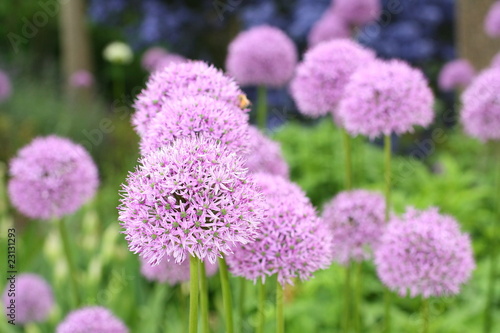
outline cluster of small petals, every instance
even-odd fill
[[[141,138],[140,145],[141,153],[145,155],[179,138],[190,136],[203,135],[208,138],[220,142],[225,145],[234,152],[240,154],[249,152],[250,138],[248,131],[248,114],[242,112],[237,106],[200,95],[200,96],[190,96],[173,100],[163,105],[162,109],[150,123],[148,129]]]
[[[143,135],[152,120],[162,109],[163,105],[178,97],[204,95],[227,103],[232,105],[241,106],[241,98],[244,94],[233,79],[225,75],[224,73],[212,66],[200,61],[188,61],[183,63],[173,64],[153,73],[149,78],[145,88],[138,96],[134,106],[136,111],[132,117],[132,122],[138,134]],[[248,112],[248,109],[242,110]]]
[[[160,60],[161,59],[168,54],[167,50],[161,47],[151,47],[145,51],[141,59],[141,66],[147,71],[151,72],[155,69],[157,64]]]
[[[128,333],[129,331],[125,324],[109,310],[103,307],[97,306],[85,307],[72,312],[56,327],[56,333],[87,333],[91,332],[108,333]]]
[[[484,22],[484,29],[487,34],[491,37],[500,37],[500,1],[496,1],[496,2],[492,4],[488,12]]]
[[[178,54],[169,53],[161,58],[156,64],[153,70],[154,72],[163,70],[164,68],[169,66],[173,64],[178,64],[182,63],[187,62],[186,58]]]
[[[322,42],[340,38],[349,38],[351,34],[351,30],[349,26],[336,12],[331,10],[327,10],[323,15],[313,26],[308,36],[308,44],[310,48]]]
[[[0,102],[7,100],[10,96],[12,92],[11,82],[9,76],[4,72],[0,70]]]
[[[104,59],[112,63],[119,64],[128,64],[132,62],[134,57],[133,52],[129,45],[119,41],[115,41],[110,43],[105,47],[103,51],[103,55]]]
[[[86,88],[91,87],[94,83],[94,79],[93,74],[86,70],[78,70],[71,75],[69,81],[70,81],[70,85],[77,88]]]
[[[340,193],[331,201],[325,205],[322,216],[323,220],[331,230],[332,236],[332,250],[334,261],[346,266],[352,261],[363,261],[371,258],[371,250],[376,247],[385,229],[385,199],[381,194],[364,190],[353,190]]]
[[[318,218],[312,205],[300,188],[286,179],[279,176],[260,173],[255,175],[255,181],[260,186],[266,201],[264,211],[265,216],[255,242],[234,248],[234,254],[226,258],[232,273],[255,281],[277,274],[279,284],[293,283],[293,278],[299,278],[303,280],[310,278],[315,270],[327,268],[331,262],[331,237],[325,224]]]
[[[265,25],[261,25],[240,33],[229,45],[226,63],[226,69],[228,73],[234,77],[239,84],[244,85],[261,85],[275,87],[280,87],[285,85],[291,78],[294,72],[298,57],[296,48],[294,43],[284,32],[277,28]]]
[[[360,26],[377,20],[380,16],[382,11],[382,7],[381,0],[333,0],[333,10],[341,17],[347,22],[352,25]]]
[[[170,285],[175,285],[184,282],[189,281],[190,277],[190,264],[188,260],[186,260],[179,264],[172,260],[167,260],[167,258],[163,258],[159,264],[154,266],[148,263],[143,259],[141,257],[141,272],[148,280],[163,283],[167,283]],[[218,269],[218,264],[207,262],[204,263],[206,271],[207,277],[214,275]]]
[[[88,152],[80,145],[67,139],[52,135],[52,136],[35,138],[31,143],[20,150],[17,155],[10,163],[10,179],[8,187],[9,196],[12,203],[20,212],[29,217],[47,220],[64,216],[72,213],[79,209],[84,203],[94,196],[99,183],[97,168]]]
[[[15,282],[9,281],[4,291],[2,298],[5,313],[10,320],[15,318],[16,324],[24,324],[32,322],[44,322],[48,317],[54,305],[54,301],[51,287],[43,278],[35,274],[26,273],[15,276]],[[13,313],[11,310],[11,301],[16,302],[13,303],[15,307]],[[13,287],[12,283],[16,284]],[[8,315],[15,315],[13,317]]]
[[[335,112],[337,106],[344,94],[345,87],[348,82],[350,77],[360,65],[365,65],[370,62],[375,58],[375,54],[371,51],[365,48],[353,41],[346,39],[337,39],[331,41],[320,43],[306,53],[302,62],[298,65],[295,76],[291,83],[291,94],[300,112],[306,116],[315,117],[323,116],[330,112]]]
[[[250,149],[246,160],[245,165],[251,173],[266,173],[281,176],[285,178],[289,178],[289,168],[287,163],[283,157],[280,145],[266,136],[258,129],[252,126],[249,127],[250,145]]]
[[[262,201],[261,196],[239,157],[224,146],[201,136],[176,139],[170,146],[165,146],[141,159],[138,168],[128,176],[127,182],[123,187],[119,218],[131,251],[137,253],[149,263],[156,266],[164,256],[171,257],[179,264],[189,256],[195,256],[205,261],[215,262],[218,257],[232,253],[231,247],[252,241],[262,217]]]
[[[480,73],[462,95],[462,102],[463,108],[461,112],[461,122],[467,134],[482,141],[495,140],[500,140],[500,96],[499,92],[500,86],[500,68],[493,68]]]
[[[387,287],[403,296],[409,292],[411,297],[422,296],[426,298],[436,296],[455,295],[459,293],[461,287],[470,277],[475,265],[469,236],[460,232],[459,225],[453,217],[440,214],[437,208],[432,208],[424,211],[409,209],[402,218],[393,218],[388,225],[379,245],[375,252],[375,261],[378,276]]]
[[[441,90],[445,91],[449,91],[453,90],[457,88],[464,88],[470,84],[476,74],[474,69],[470,62],[464,59],[458,59],[448,63],[442,68],[438,78],[438,84]]]
[[[426,79],[421,71],[413,68],[401,61],[397,60],[384,61],[376,60],[354,73],[345,89],[345,93],[337,111],[337,120],[352,135],[363,135],[372,138],[393,133],[400,134],[413,131],[413,126],[426,126],[430,125],[434,117],[433,109],[434,97]]]

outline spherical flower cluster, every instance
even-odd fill
[[[500,96],[499,92],[500,86],[500,68],[493,68],[480,73],[477,77],[465,91],[462,95],[462,103],[463,107],[460,119],[466,133],[471,136],[485,142],[489,140],[500,140]]]
[[[122,321],[118,318],[109,310],[103,307],[94,306],[92,307],[87,307],[76,310],[70,313],[56,328],[56,333],[87,333],[91,332],[108,333],[128,333],[128,329]]]
[[[126,44],[122,42],[115,41],[107,45],[103,51],[103,55],[104,59],[112,63],[121,64],[128,64],[132,62],[133,58],[133,53],[131,48]]]
[[[338,262],[343,265],[347,265],[351,261],[362,261],[371,258],[371,251],[378,243],[384,231],[385,225],[385,200],[383,196],[377,193],[364,190],[353,190],[340,193],[331,201],[325,205],[322,217],[324,221],[330,228],[332,235],[332,248],[334,261]]]
[[[75,72],[70,76],[69,82],[72,87],[79,88],[86,88],[91,87],[94,83],[94,79],[93,74],[86,70],[79,70]]]
[[[496,2],[492,4],[488,12],[484,22],[484,29],[487,34],[491,37],[500,37],[500,1],[496,1]]]
[[[203,95],[240,107],[248,113],[247,105],[242,105],[242,97],[244,94],[232,78],[230,78],[214,67],[200,61],[189,61],[184,63],[174,64],[152,74],[149,78],[145,88],[138,96],[134,106],[136,111],[132,117],[132,122],[138,134],[143,135],[146,131],[151,121],[162,108],[164,104],[168,103],[174,98],[184,96],[192,96]]]
[[[165,258],[156,266],[151,265],[141,258],[141,272],[148,280],[163,283],[167,283],[170,285],[175,285],[184,282],[189,281],[190,277],[190,264],[188,260],[186,260],[179,264]],[[204,262],[205,266],[207,277],[214,275],[218,269],[218,265],[210,262]]]
[[[331,10],[327,10],[323,15],[313,26],[308,36],[308,44],[310,48],[322,42],[340,38],[349,38],[351,34],[351,30],[349,26],[336,12]]]
[[[297,68],[296,74],[291,83],[291,93],[300,112],[307,116],[316,117],[322,116],[330,112],[335,112],[337,106],[344,94],[344,89],[354,71],[361,65],[365,65],[370,62],[375,58],[375,54],[371,51],[348,39],[339,39],[321,43],[306,53],[302,62]]]
[[[147,71],[151,72],[155,69],[157,64],[162,58],[168,54],[167,50],[161,47],[151,47],[145,51],[141,59],[141,66]]]
[[[333,10],[341,17],[347,22],[352,25],[360,26],[374,21],[380,17],[382,9],[381,0],[333,0]]]
[[[473,67],[470,62],[464,59],[458,59],[448,63],[442,68],[438,78],[438,84],[441,90],[446,91],[450,91],[457,88],[463,88],[470,84],[473,79],[475,75],[475,71]]]
[[[345,89],[345,94],[339,106],[337,113],[338,120],[341,124],[350,134],[355,135],[359,134],[374,138],[383,134],[388,136],[392,133],[401,134],[412,131],[414,126],[419,125],[424,127],[430,125],[434,117],[433,110],[434,97],[422,72],[399,60],[392,60],[388,61],[376,60],[354,73]]]
[[[97,189],[99,181],[97,168],[88,152],[80,145],[74,143],[70,140],[52,135],[52,136],[35,138],[31,143],[20,150],[17,155],[10,163],[10,173],[11,177],[8,187],[9,195],[12,203],[20,212],[29,217],[47,220],[64,216],[72,213],[79,209],[86,201],[93,197]]]
[[[291,283],[293,278],[309,279],[316,270],[328,267],[331,262],[331,238],[326,226],[317,216],[314,208],[302,190],[296,185],[281,177],[267,174],[255,174],[256,183],[260,186],[265,198],[265,217],[260,226],[260,230],[255,242],[239,246],[234,249],[234,254],[226,258],[232,273],[254,281],[260,278],[264,281],[267,276],[277,275],[280,284]]]
[[[275,87],[280,87],[285,85],[292,77],[297,61],[297,52],[294,42],[283,32],[277,28],[265,25],[262,25],[240,33],[229,45],[226,63],[226,68],[229,74],[233,76],[240,85],[261,85]]]
[[[10,96],[12,92],[11,82],[9,76],[4,72],[0,70],[0,102],[7,100]]]
[[[6,285],[2,298],[6,315],[9,320],[14,319],[17,324],[24,324],[32,322],[42,322],[47,319],[54,305],[54,301],[51,287],[40,275],[26,273],[16,276],[15,286],[10,282]],[[15,306],[14,313],[8,308],[13,300]],[[8,291],[13,289],[15,292]]]
[[[439,214],[437,207],[422,211],[409,209],[402,218],[393,218],[388,225],[379,245],[375,252],[375,261],[378,276],[387,287],[403,296],[409,291],[411,298],[420,295],[426,298],[433,296],[455,295],[459,293],[461,285],[469,279],[475,266],[473,256],[470,239],[467,235],[460,232],[458,223],[453,217]]]
[[[249,149],[250,137],[248,131],[248,115],[242,112],[237,106],[225,103],[206,96],[201,95],[199,96],[190,96],[174,100],[163,105],[162,109],[151,122],[146,133],[141,137],[140,148],[143,155],[154,151],[178,138],[189,136],[201,135],[220,142],[236,153],[246,153]]]
[[[163,70],[164,68],[169,66],[173,64],[178,64],[186,62],[187,60],[186,58],[182,56],[177,54],[169,53],[158,60],[153,70],[154,72]]]
[[[190,255],[214,263],[218,257],[231,253],[231,247],[237,244],[244,244],[253,240],[262,217],[262,204],[260,194],[243,166],[243,161],[235,154],[227,150],[225,146],[200,136],[177,139],[172,144],[152,153],[141,159],[141,165],[127,178],[127,184],[123,186],[123,196],[119,210],[119,217],[131,251],[139,254],[149,263],[156,266],[165,255],[174,258],[177,263],[181,263]]]
[[[250,149],[246,160],[245,165],[251,173],[259,173],[259,172],[272,174],[288,178],[289,174],[289,167],[283,157],[280,144],[266,137],[258,128],[251,126],[249,127],[250,145]]]

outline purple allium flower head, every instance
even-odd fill
[[[87,333],[91,332],[108,333],[128,333],[129,331],[125,324],[109,310],[103,307],[97,306],[93,306],[91,307],[87,307],[81,308],[72,312],[57,326],[56,333]]]
[[[321,42],[327,41],[340,38],[349,38],[351,34],[351,30],[348,24],[335,12],[331,10],[327,10],[320,19],[313,26],[308,36],[308,44],[310,48],[315,46]]]
[[[240,33],[230,44],[228,48],[228,53],[226,61],[226,69],[229,74],[233,76],[240,85],[261,85],[275,87],[281,87],[288,83],[294,72],[298,57],[296,47],[292,40],[280,29],[266,25],[262,25]]]
[[[255,242],[239,246],[234,249],[234,254],[226,258],[232,273],[254,281],[260,278],[264,281],[267,276],[277,274],[279,284],[292,283],[292,278],[309,279],[316,270],[328,267],[331,262],[331,237],[326,226],[317,216],[314,208],[305,194],[297,185],[282,177],[261,173],[255,175],[256,183],[260,186],[266,200],[264,210],[265,217],[260,226],[260,230]]]
[[[141,64],[144,69],[149,72],[153,72],[157,65],[157,64],[160,60],[162,58],[168,54],[167,50],[161,47],[151,47],[145,51],[141,59]]]
[[[376,20],[380,17],[382,9],[381,0],[333,0],[333,10],[341,17],[347,22],[352,25],[359,26],[372,22]]]
[[[246,159],[245,165],[251,173],[267,173],[281,176],[285,178],[289,178],[289,167],[283,157],[280,145],[263,134],[260,130],[253,126],[249,126],[250,143],[251,147]]]
[[[142,155],[145,155],[179,138],[188,136],[203,135],[208,138],[219,141],[235,153],[239,154],[248,152],[250,144],[250,137],[248,131],[248,114],[242,112],[237,106],[205,96],[200,95],[198,96],[189,96],[182,98],[173,100],[163,105],[162,109],[150,123],[148,129],[141,138],[140,146]]]
[[[438,84],[441,90],[445,91],[449,91],[453,90],[457,88],[463,88],[470,84],[476,74],[474,69],[470,62],[464,59],[459,59],[449,62],[444,65],[439,74],[438,80]]]
[[[378,243],[384,231],[385,225],[385,199],[381,194],[364,190],[354,190],[350,191],[341,192],[325,205],[322,217],[324,221],[329,227],[332,233],[332,249],[334,261],[338,262],[343,265],[347,265],[351,261],[362,261],[371,258],[371,251]]]
[[[304,59],[297,68],[296,74],[291,83],[291,93],[300,112],[305,115],[312,117],[317,117],[325,115],[329,112],[335,113],[337,106],[344,94],[344,89],[352,73],[361,65],[365,65],[370,62],[375,58],[375,54],[370,50],[366,49],[355,42],[347,39],[338,39],[327,42],[320,43],[305,54]]]
[[[141,258],[141,272],[148,280],[163,283],[167,283],[170,285],[175,285],[184,282],[189,281],[190,277],[190,264],[188,260],[186,260],[179,264],[174,262],[174,260],[168,260],[165,258],[157,265],[153,266]],[[218,269],[218,264],[215,263],[205,262],[206,273],[208,277],[214,275]]]
[[[499,93],[500,89],[500,68],[493,68],[484,71],[477,76],[464,92],[461,97],[463,107],[460,119],[466,133],[471,136],[485,142],[489,140],[500,140],[500,97]]]
[[[69,81],[70,81],[70,85],[77,88],[84,88],[91,87],[94,83],[94,78],[92,74],[89,71],[85,70],[78,70],[71,75]]]
[[[31,218],[48,220],[54,218],[58,218],[72,213],[79,209],[84,203],[94,196],[99,183],[97,168],[88,152],[80,145],[72,142],[68,139],[53,135],[35,138],[31,143],[20,150],[17,155],[10,163],[10,172],[11,178],[8,185],[8,190],[11,202],[20,212]]]
[[[7,100],[10,96],[12,92],[12,88],[10,79],[8,75],[4,72],[0,70],[0,102]]]
[[[496,1],[496,2],[492,4],[490,8],[484,21],[484,29],[487,35],[494,38],[496,37],[500,37],[500,1]]]
[[[123,196],[119,210],[119,217],[131,251],[138,253],[150,264],[157,265],[165,255],[173,257],[177,263],[182,263],[189,255],[214,263],[218,257],[231,253],[231,247],[241,243],[244,244],[254,239],[258,225],[262,218],[262,201],[261,196],[239,157],[224,146],[204,137],[200,136],[176,139],[170,146],[165,146],[141,159],[141,165],[128,177],[127,182],[123,187]]]
[[[158,71],[153,73],[148,80],[146,87],[138,96],[134,106],[136,110],[132,117],[132,122],[138,134],[143,135],[151,121],[162,108],[164,104],[170,102],[174,98],[185,96],[205,95],[213,98],[233,105],[242,106],[243,111],[249,111],[246,107],[241,105],[241,96],[245,95],[233,79],[227,76],[222,72],[214,67],[200,61],[188,61],[188,62],[177,64],[173,64]]]
[[[173,64],[178,64],[182,63],[187,62],[187,59],[180,55],[171,53],[164,56],[160,59],[158,61],[155,66],[153,70],[154,72],[163,70],[164,68],[169,66]]]
[[[15,303],[15,322],[19,324],[25,324],[31,322],[44,322],[48,317],[54,305],[54,301],[51,286],[40,276],[35,274],[25,273],[17,276],[15,283],[15,296],[12,298],[12,292],[9,292],[10,287],[10,281],[7,285],[4,291],[2,298],[6,315],[10,314],[10,309],[6,308],[11,304],[12,299]]]
[[[413,68],[404,62],[397,60],[384,61],[376,60],[354,73],[345,89],[345,93],[337,111],[337,120],[350,134],[355,135],[359,134],[374,138],[383,134],[388,136],[393,132],[397,134],[411,132],[416,125],[427,126],[433,121],[433,106],[434,98],[426,79],[421,71]]]
[[[453,217],[440,214],[437,207],[422,211],[409,208],[402,218],[393,218],[388,225],[379,245],[375,251],[375,260],[377,273],[382,282],[390,289],[398,292],[402,297],[409,291],[411,298],[420,295],[426,298],[433,296],[455,295],[459,293],[460,288],[470,277],[475,265],[469,236],[460,232],[459,225]]]

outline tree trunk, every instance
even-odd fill
[[[474,66],[478,70],[488,67],[494,55],[500,51],[500,38],[494,39],[487,36],[484,30],[484,20],[490,7],[496,0],[458,0],[456,11],[456,40],[457,50],[460,57],[469,60]]]

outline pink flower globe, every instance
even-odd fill
[[[11,178],[8,185],[8,193],[13,206],[25,215],[31,218],[46,220],[62,217],[73,213],[95,195],[99,182],[97,168],[88,152],[80,145],[72,142],[68,139],[53,135],[51,136],[35,138],[30,144],[21,149],[11,161],[9,171]]]
[[[5,101],[11,96],[12,92],[12,87],[10,79],[8,75],[4,72],[0,70],[0,103]]]
[[[285,178],[289,178],[289,167],[283,157],[280,145],[276,142],[265,136],[260,130],[253,126],[249,126],[250,146],[250,150],[246,156],[246,160],[245,165],[251,173],[266,173],[281,176]]]
[[[251,28],[250,30],[242,32],[230,43],[226,63],[226,69],[229,74],[234,77],[239,84],[243,86],[253,85],[260,86],[281,87],[288,83],[292,76],[298,59],[296,47],[292,40],[282,30],[270,26],[264,25]]]
[[[151,70],[154,72],[163,70],[164,68],[174,64],[178,64],[183,63],[189,61],[184,57],[182,56],[177,54],[169,53],[160,58],[155,64],[154,68]]]
[[[445,91],[449,91],[453,90],[457,88],[464,88],[470,84],[476,74],[474,69],[470,62],[464,59],[459,59],[449,62],[442,68],[438,78],[438,84],[441,90]]]
[[[8,320],[13,320],[15,324],[25,324],[33,322],[43,322],[47,320],[54,306],[54,301],[52,289],[45,279],[36,274],[24,273],[19,275],[15,278],[14,287],[12,282],[8,280],[2,298],[4,311]],[[11,304],[14,304],[14,310],[12,311]]]
[[[353,190],[340,193],[324,206],[322,217],[324,221],[330,228],[332,235],[332,246],[334,261],[346,266],[352,261],[363,261],[371,258],[371,250],[377,246],[385,230],[385,199],[381,194],[364,190]]]
[[[496,2],[492,4],[485,18],[484,23],[484,29],[487,35],[494,38],[499,37],[500,37],[500,1],[496,1]]]
[[[159,60],[168,54],[167,50],[161,47],[151,47],[145,51],[141,59],[141,65],[146,71],[151,72],[155,69]]]
[[[402,218],[393,218],[388,225],[380,244],[375,253],[375,261],[377,273],[382,282],[390,289],[404,296],[409,293],[411,297],[421,296],[425,298],[459,294],[462,285],[468,281],[475,266],[470,239],[468,235],[461,233],[458,223],[452,216],[439,214],[437,207],[422,211],[409,209]]]
[[[381,0],[333,0],[333,10],[349,24],[356,26],[360,26],[377,20],[380,16],[382,11],[382,7]]]
[[[202,260],[214,263],[219,257],[232,253],[231,247],[253,241],[259,224],[262,219],[262,208],[261,196],[239,157],[225,146],[201,136],[176,139],[171,145],[165,146],[141,159],[140,164],[134,172],[129,175],[123,187],[121,203],[119,207],[119,218],[131,251],[139,254],[148,264],[158,265],[164,256],[171,257],[178,263],[182,263],[188,256],[196,256]]]
[[[248,152],[250,144],[250,138],[248,130],[248,115],[242,112],[237,106],[220,101],[201,95],[197,96],[189,96],[174,100],[164,105],[162,109],[152,121],[146,132],[142,137],[140,143],[141,153],[144,155],[154,151],[163,146],[171,143],[178,138],[201,135],[219,142],[235,153],[244,154]]]
[[[434,97],[426,79],[420,70],[410,67],[407,63],[397,60],[384,61],[376,60],[360,69],[353,74],[350,81],[345,88],[345,93],[337,111],[337,121],[352,135],[363,135],[372,138],[393,133],[400,134],[413,131],[413,126],[421,126],[426,127],[430,125],[434,117],[433,107]]]
[[[90,307],[85,307],[72,312],[56,327],[56,333],[88,333],[92,332],[99,333],[128,333],[129,331],[125,324],[109,310],[103,307],[97,306]]]
[[[310,49],[315,46],[321,42],[329,41],[334,39],[345,38],[349,38],[351,34],[351,30],[348,23],[345,22],[343,18],[338,15],[335,11],[331,10],[327,10],[323,15],[313,26],[308,36],[308,44]]]
[[[77,88],[86,88],[91,87],[94,83],[94,76],[89,71],[85,70],[81,70],[74,72],[70,77],[69,81],[71,86]]]
[[[132,123],[136,131],[140,136],[144,134],[153,118],[160,112],[164,104],[168,103],[177,98],[185,96],[192,96],[203,95],[240,107],[243,112],[249,112],[247,103],[242,103],[244,94],[235,81],[216,68],[200,61],[188,61],[184,63],[173,64],[158,71],[153,73],[149,78],[145,88],[138,96],[134,106],[136,111],[132,117]]]
[[[267,174],[256,174],[255,179],[265,197],[264,219],[261,224],[256,240],[247,244],[236,246],[233,254],[226,258],[231,271],[234,275],[255,281],[261,278],[263,282],[268,277],[277,274],[278,281],[281,285],[292,284],[294,278],[309,279],[316,270],[327,268],[331,262],[331,238],[326,226],[317,216],[314,208],[305,194],[298,186],[281,177]]]
[[[141,272],[148,280],[163,283],[167,283],[172,286],[183,282],[189,281],[190,277],[190,264],[188,260],[186,260],[179,264],[172,260],[165,258],[157,265],[153,266],[141,258]],[[207,277],[213,276],[218,270],[218,265],[208,262],[204,262]]]
[[[477,76],[462,95],[462,109],[460,119],[462,125],[467,134],[484,142],[491,140],[495,141],[500,139],[500,109],[499,100],[500,78],[500,68],[493,68],[484,71]]]
[[[311,117],[318,117],[330,113],[334,114],[341,99],[344,95],[344,89],[351,76],[359,66],[365,66],[375,58],[375,54],[370,50],[366,49],[355,42],[347,39],[337,39],[327,42],[323,42],[306,52],[303,60],[298,66],[295,76],[292,81],[290,86],[291,94],[300,112],[305,115]]]

